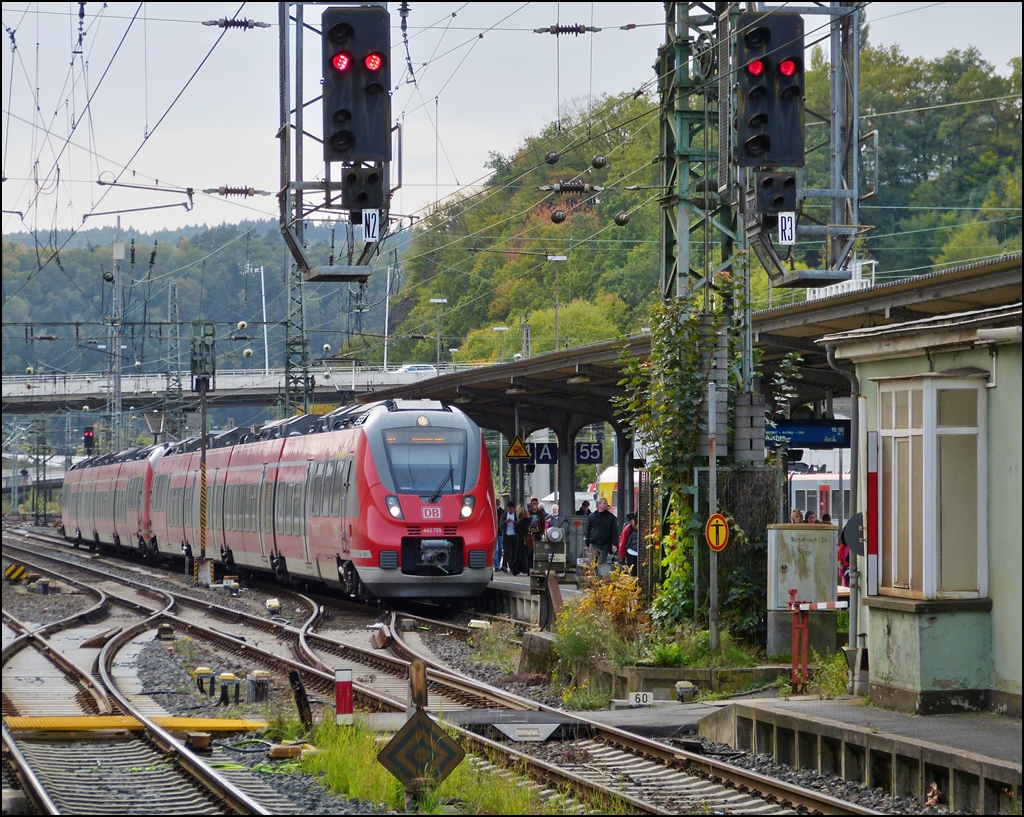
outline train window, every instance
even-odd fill
[[[258,485],[253,484],[248,486],[248,498],[245,529],[249,532],[257,532],[256,521],[258,502]]]
[[[466,437],[464,430],[432,427],[386,429],[383,433],[388,462],[396,489],[400,492],[417,493],[426,495],[462,492],[465,477]]]
[[[340,462],[332,463],[332,467],[334,474],[331,484],[329,513],[332,517],[336,517],[340,515],[342,494],[344,489],[343,476],[342,472],[345,465],[344,461]]]
[[[269,534],[273,532],[273,519],[274,483],[268,480],[264,484],[264,496],[262,508],[263,518],[262,527],[265,533]]]

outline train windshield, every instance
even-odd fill
[[[426,428],[406,428],[386,429],[383,434],[389,467],[397,492],[426,495],[437,495],[464,491],[467,443],[465,430],[430,427]]]

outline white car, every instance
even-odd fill
[[[426,364],[406,364],[397,369],[397,373],[412,373],[429,374],[435,376],[438,374],[438,370],[434,365]]]

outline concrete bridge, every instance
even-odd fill
[[[2,408],[4,415],[50,413],[62,410],[105,410],[113,379],[108,372],[74,373],[37,372],[31,375],[5,375],[2,379]],[[310,368],[310,373],[314,380],[312,403],[336,405],[351,398],[353,394],[363,394],[408,385],[436,376],[434,370],[404,372],[389,368],[352,365]],[[273,405],[283,399],[285,387],[284,369],[246,369],[218,371],[210,398],[212,404],[220,406]],[[167,373],[126,373],[121,374],[122,410],[166,409],[170,379]],[[191,374],[186,370],[180,374],[186,408],[199,401],[191,389]],[[441,375],[457,371],[455,367],[441,367]]]

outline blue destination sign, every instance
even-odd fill
[[[851,422],[847,420],[830,419],[812,420],[790,420],[780,419],[768,424],[765,434],[767,447],[776,448],[785,445],[792,448],[827,449],[850,447]]]

